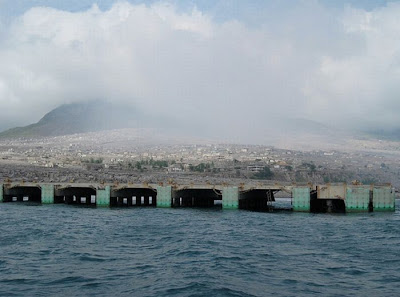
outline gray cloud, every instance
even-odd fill
[[[86,11],[73,13],[44,7],[30,9],[0,31],[0,116],[3,127],[18,124],[22,125],[38,120],[43,114],[62,103],[98,99],[129,103],[148,113],[170,115],[178,120],[200,124],[205,130],[220,131],[235,129],[240,133],[252,129],[255,133],[273,125],[268,116],[314,119],[324,123],[357,128],[368,126],[395,127],[400,124],[400,118],[396,116],[399,88],[400,34],[399,27],[400,4],[394,4],[368,11],[348,7],[344,10],[327,8],[315,2],[300,4],[283,14],[280,20],[266,21],[258,26],[251,26],[236,20],[219,22],[195,8],[185,13],[168,4],[134,5],[122,2],[114,5],[110,10],[102,11],[95,6]]]

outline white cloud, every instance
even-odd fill
[[[354,50],[344,57],[334,58],[332,54],[322,58],[319,68],[305,87],[306,96],[309,97],[309,107],[323,107],[332,114],[324,112],[316,118],[320,119],[325,118],[338,123],[344,122],[351,127],[351,125],[382,128],[394,128],[400,126],[400,119],[397,115],[397,110],[400,106],[400,98],[396,95],[400,93],[400,3],[392,3],[387,6],[369,12],[357,9],[347,8],[342,18],[343,22],[344,34],[353,38],[352,42]]]
[[[149,6],[120,2],[107,11],[102,11],[95,5],[87,11],[73,13],[44,7],[32,8],[4,30],[0,42],[0,116],[5,124],[16,118],[22,118],[21,125],[34,121],[46,112],[62,103],[97,98],[128,102],[146,111],[161,114],[168,114],[183,120],[212,123],[228,129],[240,123],[246,127],[262,127],[272,125],[268,118],[270,114],[309,118],[331,123],[350,123],[360,125],[367,123],[399,125],[400,121],[394,114],[400,102],[395,95],[399,93],[400,57],[399,4],[392,4],[369,12],[348,8],[341,12],[322,7],[317,3],[307,4],[291,12],[290,17],[274,25],[251,27],[237,20],[220,23],[214,21],[211,17],[195,8],[185,13],[177,11],[173,5],[160,3]]]

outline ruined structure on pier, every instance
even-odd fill
[[[350,212],[395,211],[395,192],[391,185],[328,184],[324,185],[315,185],[309,184],[299,185],[277,184],[261,184],[255,187],[223,185],[208,185],[146,184],[139,185],[129,184],[39,184],[20,182],[9,182],[0,184],[0,202],[33,202],[45,204],[65,204],[90,205],[102,207],[212,207],[217,204],[224,209],[243,209],[261,211],[272,211],[277,192],[284,192],[290,200],[291,210],[305,212]]]

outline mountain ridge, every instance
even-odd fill
[[[52,110],[46,114],[36,123],[21,127],[17,127],[9,129],[0,133],[0,138],[30,138],[56,136],[66,135],[122,128],[130,128],[136,126],[138,122],[143,120],[142,116],[134,109],[105,102],[91,101],[92,102],[64,104]]]

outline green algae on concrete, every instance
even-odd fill
[[[223,209],[238,209],[239,207],[239,191],[238,187],[225,187],[222,192],[222,205]]]
[[[156,189],[157,190],[156,205],[158,207],[166,208],[170,208],[171,207],[172,191],[172,186],[157,186]]]
[[[369,211],[370,195],[370,187],[356,186],[358,187],[347,187],[345,200],[346,212],[365,212]]]
[[[374,187],[373,192],[373,210],[376,211],[395,211],[395,194],[391,186],[387,186],[383,187]]]
[[[42,184],[41,187],[41,200],[42,204],[53,204],[54,202],[54,185],[48,184]]]
[[[310,210],[310,188],[308,187],[297,187],[292,189],[292,195],[293,211],[305,212],[309,212]]]
[[[105,186],[104,188],[100,189],[98,188],[96,191],[96,206],[105,207],[109,207],[110,205],[110,186]]]

